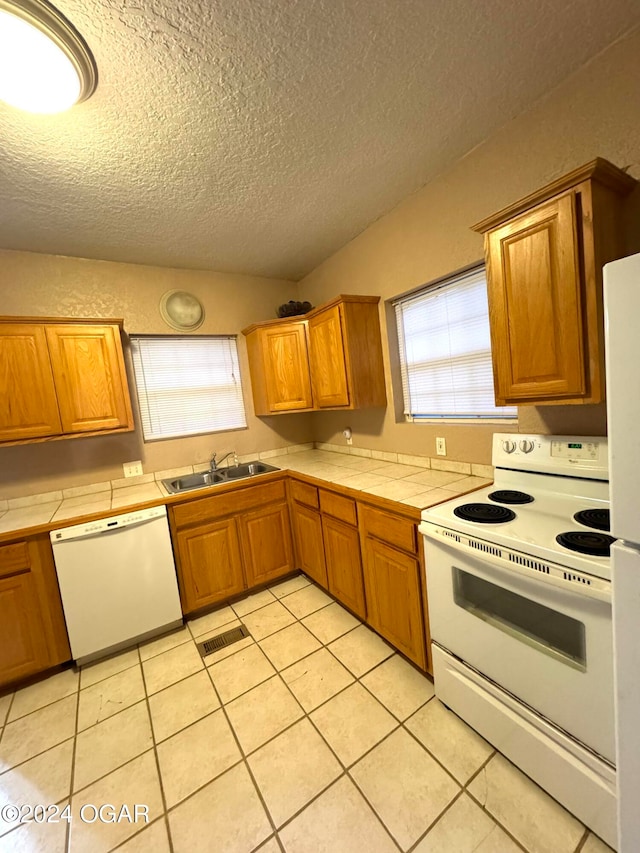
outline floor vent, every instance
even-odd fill
[[[237,627],[198,643],[197,647],[202,657],[205,657],[244,638],[249,636],[249,632],[243,624]]]

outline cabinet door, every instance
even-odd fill
[[[262,334],[266,392],[270,411],[279,412],[311,408],[312,399],[307,349],[306,331],[304,323],[293,323],[287,326],[263,330]]]
[[[308,323],[309,343],[309,356],[313,394],[315,406],[319,408],[348,406],[350,402],[347,375],[347,370],[340,312],[338,305],[311,318]]]
[[[292,505],[292,521],[296,546],[297,562],[299,568],[320,585],[327,589],[327,575],[324,552],[321,517],[319,512],[295,502]]]
[[[69,433],[128,428],[132,426],[131,410],[118,326],[108,326],[68,324],[47,326],[46,331],[63,429]]]
[[[541,205],[487,234],[487,252],[489,259],[488,286],[496,403],[500,405],[522,401],[542,401],[548,399],[579,398],[587,393],[581,274],[578,256],[578,231],[574,193]]]
[[[388,640],[398,649],[422,668],[426,667],[425,648],[425,634],[422,613],[420,586],[420,567],[417,559],[368,536],[364,540],[364,573],[368,620],[372,627]]]
[[[366,615],[361,562],[360,541],[357,529],[333,518],[324,516],[322,521],[329,591],[355,613],[364,619]]]
[[[39,604],[31,571],[0,579],[0,684],[7,683],[26,677],[47,667],[49,661],[40,613]]]
[[[248,587],[264,583],[293,571],[294,563],[290,522],[287,504],[274,504],[241,516],[239,520],[241,532],[241,542]]]
[[[0,441],[6,441],[58,435],[62,430],[44,327],[39,325],[1,324],[0,329],[0,407]]]
[[[246,587],[244,579],[237,527],[234,519],[225,519],[220,521],[198,526],[192,529],[179,531],[176,536],[179,561],[179,573],[183,612],[189,613],[227,598],[243,591]]]
[[[50,664],[36,581],[29,566],[9,575],[9,569],[4,570],[0,563],[0,685],[21,679],[44,669]]]

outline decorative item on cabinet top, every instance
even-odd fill
[[[301,315],[311,311],[313,307],[309,301],[302,302],[291,300],[290,301],[279,306],[276,312],[278,318],[280,319],[288,317]]]
[[[624,255],[621,216],[622,198],[638,184],[635,179],[604,159],[598,158],[474,225],[472,229],[484,234],[495,395],[497,405],[589,404],[604,400],[604,325],[602,295],[602,269],[605,263]]]
[[[378,305],[380,297],[341,295],[331,301],[313,309],[302,317],[273,320],[253,324],[242,331],[246,337],[255,413],[261,415],[333,409],[352,409],[387,406]]]
[[[5,445],[83,437],[131,431],[134,426],[121,340],[122,320],[0,316],[0,401],[0,444]]]

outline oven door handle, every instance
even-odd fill
[[[588,577],[582,573],[572,571],[536,558],[524,558],[543,568],[532,568],[509,559],[508,555],[512,554],[519,559],[523,559],[520,555],[506,548],[479,541],[479,548],[465,543],[475,539],[422,522],[418,529],[424,536],[447,546],[454,551],[461,551],[478,559],[508,574],[517,574],[529,580],[555,587],[578,596],[589,598],[611,604],[611,584],[607,581],[594,577]]]

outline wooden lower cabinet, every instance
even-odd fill
[[[170,523],[175,550],[183,611],[186,615],[237,595],[246,590],[292,572],[295,566],[287,494],[286,479],[281,478],[175,505],[170,509]]]
[[[71,656],[49,539],[44,536],[0,546],[0,687],[30,676],[69,660]]]
[[[324,588],[328,588],[328,583],[323,540],[322,519],[319,512],[293,501],[291,515],[297,558],[297,567]]]
[[[329,591],[362,619],[366,617],[360,545],[358,529],[334,518],[324,515],[322,519],[323,535]]]
[[[189,613],[213,604],[240,593],[246,588],[236,521],[233,517],[178,532],[176,538],[179,557],[179,576],[183,613]]]
[[[418,559],[367,535],[364,540],[364,575],[366,594],[368,621],[372,627],[388,640],[400,651],[422,668],[426,669],[425,646],[425,634],[421,600],[420,567]]]
[[[294,563],[289,514],[287,503],[282,503],[269,506],[241,515],[239,519],[241,534],[241,540],[247,583],[249,587],[264,583],[294,571]]]

